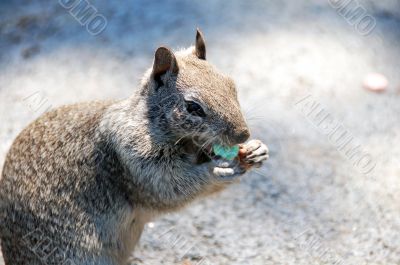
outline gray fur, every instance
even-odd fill
[[[6,158],[0,183],[0,237],[6,265],[69,264],[125,265],[139,239],[145,224],[160,214],[180,209],[195,199],[221,190],[234,181],[248,169],[241,166],[238,161],[228,162],[205,156],[202,148],[215,143],[230,145],[242,143],[250,136],[238,102],[234,82],[228,77],[220,73],[205,60],[205,46],[202,34],[197,32],[197,46],[175,53],[166,48],[159,48],[156,53],[154,64],[144,76],[140,89],[129,99],[118,101],[84,103],[61,107],[45,114],[24,129],[14,142]],[[256,151],[251,155],[249,151],[248,162],[257,165],[267,157],[268,150],[260,141],[250,141],[249,149]],[[201,117],[189,114],[186,108],[188,100],[196,102],[203,107],[206,117]]]

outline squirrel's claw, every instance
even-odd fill
[[[257,167],[261,166],[262,162],[268,159],[269,157],[269,152],[268,147],[259,140],[251,140],[246,144],[244,148],[245,148],[247,152],[245,156],[242,160],[242,162],[251,166],[253,166]]]

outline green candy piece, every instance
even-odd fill
[[[214,154],[228,160],[232,160],[238,155],[239,151],[239,146],[237,145],[232,147],[224,146],[218,144],[214,144],[213,146],[213,150]]]

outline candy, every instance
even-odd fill
[[[247,156],[247,152],[248,152],[246,148],[242,145],[241,144],[239,151],[238,158],[239,156],[240,165],[247,170],[248,169],[250,169],[252,165],[250,164],[245,160]]]
[[[214,154],[228,160],[232,160],[238,155],[239,151],[239,146],[235,145],[237,146],[230,147],[224,146],[218,144],[214,144],[213,146],[213,150]]]
[[[239,155],[239,159],[242,160],[246,157],[247,153],[247,151],[245,147],[240,147],[238,157]]]

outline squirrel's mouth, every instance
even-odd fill
[[[199,153],[197,157],[197,163],[200,164],[211,161],[214,156],[212,145],[213,144],[206,144],[208,145],[204,145],[201,149],[200,147]]]
[[[196,163],[200,164],[203,163],[211,161],[214,155],[213,150],[213,144],[215,143],[210,142],[210,143],[197,140],[199,139],[187,138],[187,139],[183,139],[181,142],[184,152],[188,154],[192,154],[196,155]]]
[[[202,149],[201,147],[201,152],[203,152],[208,155],[211,156],[214,154],[213,151],[213,146],[212,144],[209,144],[205,145]]]

